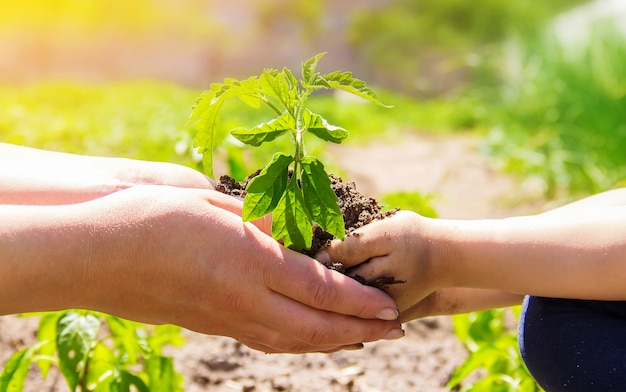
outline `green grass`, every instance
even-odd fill
[[[190,158],[176,153],[176,143],[185,138],[181,130],[198,92],[163,83],[143,82],[129,82],[107,85],[87,85],[54,83],[23,86],[0,86],[0,141],[74,153],[110,156],[125,156],[141,159],[170,161],[193,164]]]
[[[133,81],[103,84],[44,83],[21,86],[0,86],[0,141],[65,152],[175,162],[202,170],[191,149],[192,137],[182,130],[200,91],[158,81]],[[382,92],[383,102],[395,106],[388,110],[358,99],[345,101],[332,95],[317,95],[310,99],[311,109],[349,131],[350,135],[346,143],[357,144],[372,141],[396,140],[407,132],[425,130],[442,133],[471,128],[480,121],[482,108],[466,99],[450,98],[420,102],[391,92]],[[279,140],[256,149],[241,149],[240,142],[228,137],[221,144],[216,157],[228,173],[220,172],[215,175],[230,174],[239,179],[257,169],[269,160],[275,151],[285,147],[279,144],[290,142]],[[229,130],[242,124],[252,126],[272,118],[272,113],[249,109],[248,105],[228,102],[225,106],[219,123],[222,130]],[[307,142],[311,155],[324,156],[323,144],[311,137]],[[326,159],[332,169],[332,164],[331,160]]]

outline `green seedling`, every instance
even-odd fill
[[[16,392],[30,389],[27,384],[28,376],[33,369],[32,363],[36,364],[43,378],[47,377],[52,366],[56,366],[67,385],[66,390],[74,392],[135,391],[139,392],[162,391],[183,391],[183,376],[174,369],[173,358],[163,355],[163,348],[168,345],[179,346],[183,344],[180,328],[171,325],[149,326],[101,313],[81,310],[67,310],[58,312],[30,314],[26,316],[41,316],[37,333],[37,342],[32,345],[14,353],[5,363],[0,375],[0,392]]]
[[[266,68],[260,76],[254,76],[244,80],[227,79],[222,83],[215,83],[199,97],[186,126],[195,133],[194,145],[203,156],[203,164],[208,175],[213,177],[213,153],[217,138],[216,133],[220,110],[227,99],[238,98],[251,107],[256,108],[266,105],[276,114],[275,118],[249,129],[237,128],[230,131],[231,135],[245,144],[257,147],[281,137],[290,136],[293,143],[293,151],[289,153],[276,152],[272,159],[248,185],[244,203],[242,217],[244,221],[255,220],[272,213],[272,234],[275,239],[282,240],[285,246],[298,251],[311,248],[313,227],[316,223],[325,231],[340,239],[345,237],[344,220],[324,166],[317,158],[306,154],[305,137],[311,135],[332,143],[342,143],[348,136],[348,130],[330,124],[319,114],[314,113],[303,105],[312,93],[319,90],[340,89],[356,95],[380,106],[385,106],[373,91],[362,81],[353,77],[350,72],[336,71],[323,75],[315,70],[324,53],[315,56],[302,63],[302,78],[298,80],[289,69],[278,70]]]

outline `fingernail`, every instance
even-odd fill
[[[405,336],[405,333],[403,329],[392,329],[381,339],[388,340],[392,340],[399,339]]]
[[[397,309],[393,308],[384,308],[377,314],[376,318],[382,320],[389,320],[387,321],[397,320],[399,316],[399,313]]]

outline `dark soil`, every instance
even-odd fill
[[[375,220],[384,218],[394,214],[396,210],[383,211],[382,207],[375,198],[365,196],[358,192],[354,182],[344,182],[340,177],[330,174],[331,186],[338,199],[338,204],[343,215],[347,237],[353,234],[355,230]],[[244,198],[246,194],[245,190],[250,180],[261,172],[257,171],[240,183],[228,175],[222,176],[216,186],[217,191],[234,196]],[[330,265],[324,264],[328,268],[336,270],[354,278],[363,284],[380,288],[384,288],[389,285],[405,282],[385,275],[372,280],[367,280],[358,275],[351,275],[341,263],[334,263]],[[329,245],[335,237],[316,225],[314,229],[311,249],[300,252],[314,258],[320,250]]]

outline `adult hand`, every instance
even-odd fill
[[[214,189],[214,181],[197,171],[185,166],[169,163],[137,160],[113,157],[86,156],[42,150],[0,142],[0,204],[27,205],[54,205],[78,203],[95,199],[111,193],[138,185],[165,185],[188,188]]]
[[[83,308],[101,311],[138,321],[155,324],[172,323],[201,333],[230,336],[253,348],[267,352],[330,352],[384,338],[397,338],[403,336],[395,303],[382,291],[362,285],[352,279],[325,268],[313,259],[286,249],[253,224],[242,222],[237,212],[241,205],[240,201],[216,191],[159,186],[136,186],[89,202],[65,206],[26,208],[16,215],[15,224],[24,235],[20,240],[18,250],[9,247],[9,260],[22,258],[30,261],[4,285],[4,301],[0,297],[0,311],[12,313],[67,308]],[[26,294],[22,283],[38,279],[38,285]],[[5,262],[7,270],[16,267]],[[8,301],[21,295],[20,301]]]

